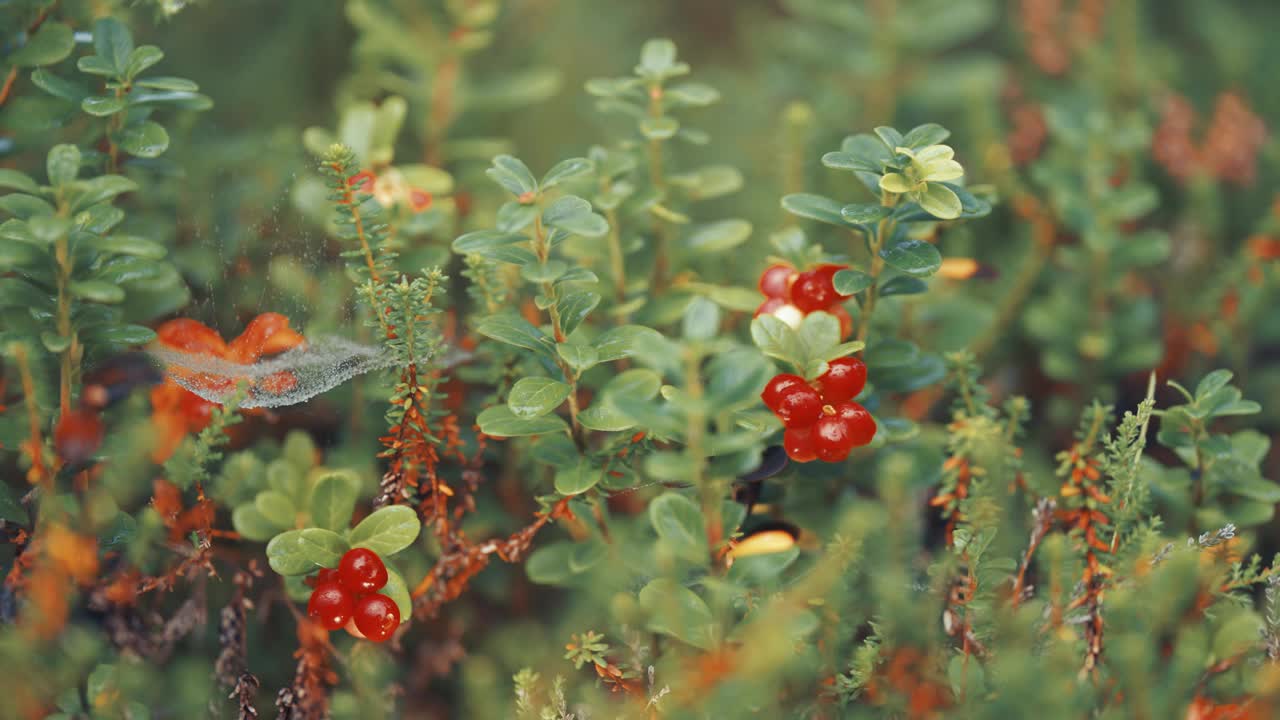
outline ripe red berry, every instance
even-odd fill
[[[784,392],[791,388],[806,384],[802,377],[791,374],[779,374],[770,380],[761,394],[761,398],[768,409],[776,411]]]
[[[845,357],[828,361],[828,371],[817,378],[817,385],[824,401],[833,405],[851,400],[861,392],[866,383],[867,371],[865,364],[857,357]]]
[[[877,426],[871,414],[861,405],[855,402],[847,402],[836,405],[836,415],[847,424],[854,448],[869,444],[873,439],[877,430]]]
[[[75,409],[62,414],[54,430],[54,446],[58,456],[68,464],[76,465],[90,459],[100,446],[103,438],[103,424],[98,415],[91,410]]]
[[[791,287],[791,302],[805,313],[809,313],[827,309],[838,302],[851,297],[838,294],[833,285],[833,275],[846,267],[838,265],[822,265],[815,269],[799,273]]]
[[[759,289],[767,298],[786,298],[791,279],[796,273],[794,268],[787,265],[777,264],[766,269],[759,279]]]
[[[316,575],[308,577],[303,582],[310,587],[314,588],[327,583],[340,583],[340,578],[337,570],[329,568],[321,568]]]
[[[787,304],[787,300],[783,298],[769,298],[758,307],[753,316],[758,317],[765,314],[772,314],[777,310]]]
[[[780,394],[778,404],[774,411],[785,427],[790,428],[808,427],[818,420],[822,413],[822,401],[816,390],[806,384],[793,386]]]
[[[830,414],[824,414],[813,427],[813,446],[818,458],[826,462],[840,462],[847,458],[854,445],[849,424],[846,420],[834,413]]]
[[[308,603],[308,616],[328,630],[336,630],[342,627],[351,619],[353,611],[353,601],[351,596],[343,586],[335,582],[329,582],[316,587],[311,596]]]
[[[784,431],[783,442],[784,449],[788,456],[794,461],[803,463],[810,462],[817,458],[815,448],[812,428],[789,428]]]
[[[340,560],[338,571],[342,585],[355,595],[361,595],[381,589],[387,582],[388,574],[381,558],[374,552],[365,548],[355,548],[346,552]]]
[[[371,594],[360,599],[355,608],[354,615],[354,621],[357,629],[366,637],[375,642],[382,642],[389,638],[400,623],[400,614],[397,605],[385,595],[379,594]]]

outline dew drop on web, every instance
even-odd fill
[[[338,337],[322,337],[273,357],[245,364],[206,355],[198,355],[155,346],[149,349],[150,354],[162,367],[167,377],[191,392],[208,401],[221,404],[230,399],[242,383],[247,386],[247,394],[240,404],[240,408],[270,408],[302,403],[359,375],[391,366],[392,358],[384,348],[361,344]]]

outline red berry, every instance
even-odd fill
[[[791,302],[805,313],[809,313],[827,309],[838,302],[848,298],[836,292],[833,283],[833,275],[846,267],[838,265],[822,265],[815,269],[798,274],[791,287]]]
[[[308,577],[303,581],[307,585],[314,588],[324,584],[333,583],[340,583],[340,578],[337,569],[321,568],[316,575]]]
[[[776,411],[783,395],[788,389],[806,384],[802,377],[791,374],[779,374],[769,381],[761,395],[761,398],[768,409]]]
[[[98,415],[93,411],[81,409],[75,409],[62,414],[54,430],[54,446],[58,456],[68,464],[76,465],[90,459],[100,446],[103,438],[103,425]]]
[[[788,304],[786,299],[782,298],[770,298],[761,304],[754,313],[753,317],[758,317],[765,314],[771,314],[780,308]]]
[[[822,401],[816,390],[806,384],[792,386],[780,395],[778,406],[773,410],[785,427],[790,428],[808,427],[814,424],[822,414]]]
[[[397,605],[385,595],[379,594],[371,594],[360,599],[355,608],[354,615],[354,621],[357,629],[366,637],[375,642],[382,642],[389,638],[400,623],[400,614]]]
[[[794,461],[804,463],[813,461],[817,457],[814,445],[814,441],[812,428],[789,428],[784,431],[783,446],[788,456]]]
[[[869,444],[874,437],[877,430],[877,426],[871,414],[862,406],[855,402],[848,402],[835,405],[837,416],[847,424],[854,447],[858,447]]]
[[[361,595],[379,590],[386,584],[388,576],[385,566],[379,556],[372,551],[364,548],[355,548],[346,552],[341,559],[338,570],[341,583],[351,592],[357,595]]]
[[[854,445],[849,423],[845,419],[834,413],[830,414],[824,414],[813,427],[813,446],[818,458],[826,462],[840,462],[847,458]]]
[[[831,404],[843,403],[856,397],[865,386],[867,374],[866,365],[857,357],[845,357],[828,361],[828,371],[817,378],[817,385],[824,401]]]
[[[308,615],[319,624],[329,630],[336,630],[344,626],[352,616],[353,610],[353,603],[351,595],[339,583],[329,582],[317,586],[310,598],[308,604]]]
[[[765,296],[771,298],[786,298],[791,279],[796,274],[794,268],[787,265],[779,264],[767,268],[761,276],[758,287]]]

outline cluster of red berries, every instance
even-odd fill
[[[847,357],[829,361],[827,372],[817,378],[812,385],[799,376],[790,374],[778,374],[767,384],[761,396],[764,403],[781,421],[785,428],[783,446],[788,456],[798,462],[809,462],[815,459],[831,462],[842,462],[854,448],[870,443],[876,432],[876,423],[868,411],[853,400],[866,384],[866,365],[857,358]]]
[[[331,631],[345,627],[352,635],[378,642],[388,639],[400,623],[400,613],[397,604],[386,596],[377,592],[385,586],[389,576],[382,560],[374,551],[357,547],[345,553],[336,569],[324,568],[307,581],[314,588],[308,603],[308,615],[317,623]]]
[[[852,296],[839,294],[834,287],[833,278],[837,272],[849,268],[845,265],[825,264],[810,270],[799,272],[791,265],[779,264],[768,267],[760,278],[759,289],[767,298],[754,315],[771,314],[795,328],[808,313],[823,311],[833,315],[840,321],[841,337],[848,337],[852,331],[852,318],[841,304]]]

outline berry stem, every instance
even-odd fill
[[[878,295],[878,279],[883,270],[884,262],[880,252],[887,238],[891,237],[897,224],[891,216],[879,221],[875,232],[868,240],[868,245],[871,256],[869,271],[872,281],[867,289],[859,320],[859,324],[855,339],[860,342],[866,342]],[[896,205],[897,195],[882,190],[881,205],[891,208]]]

